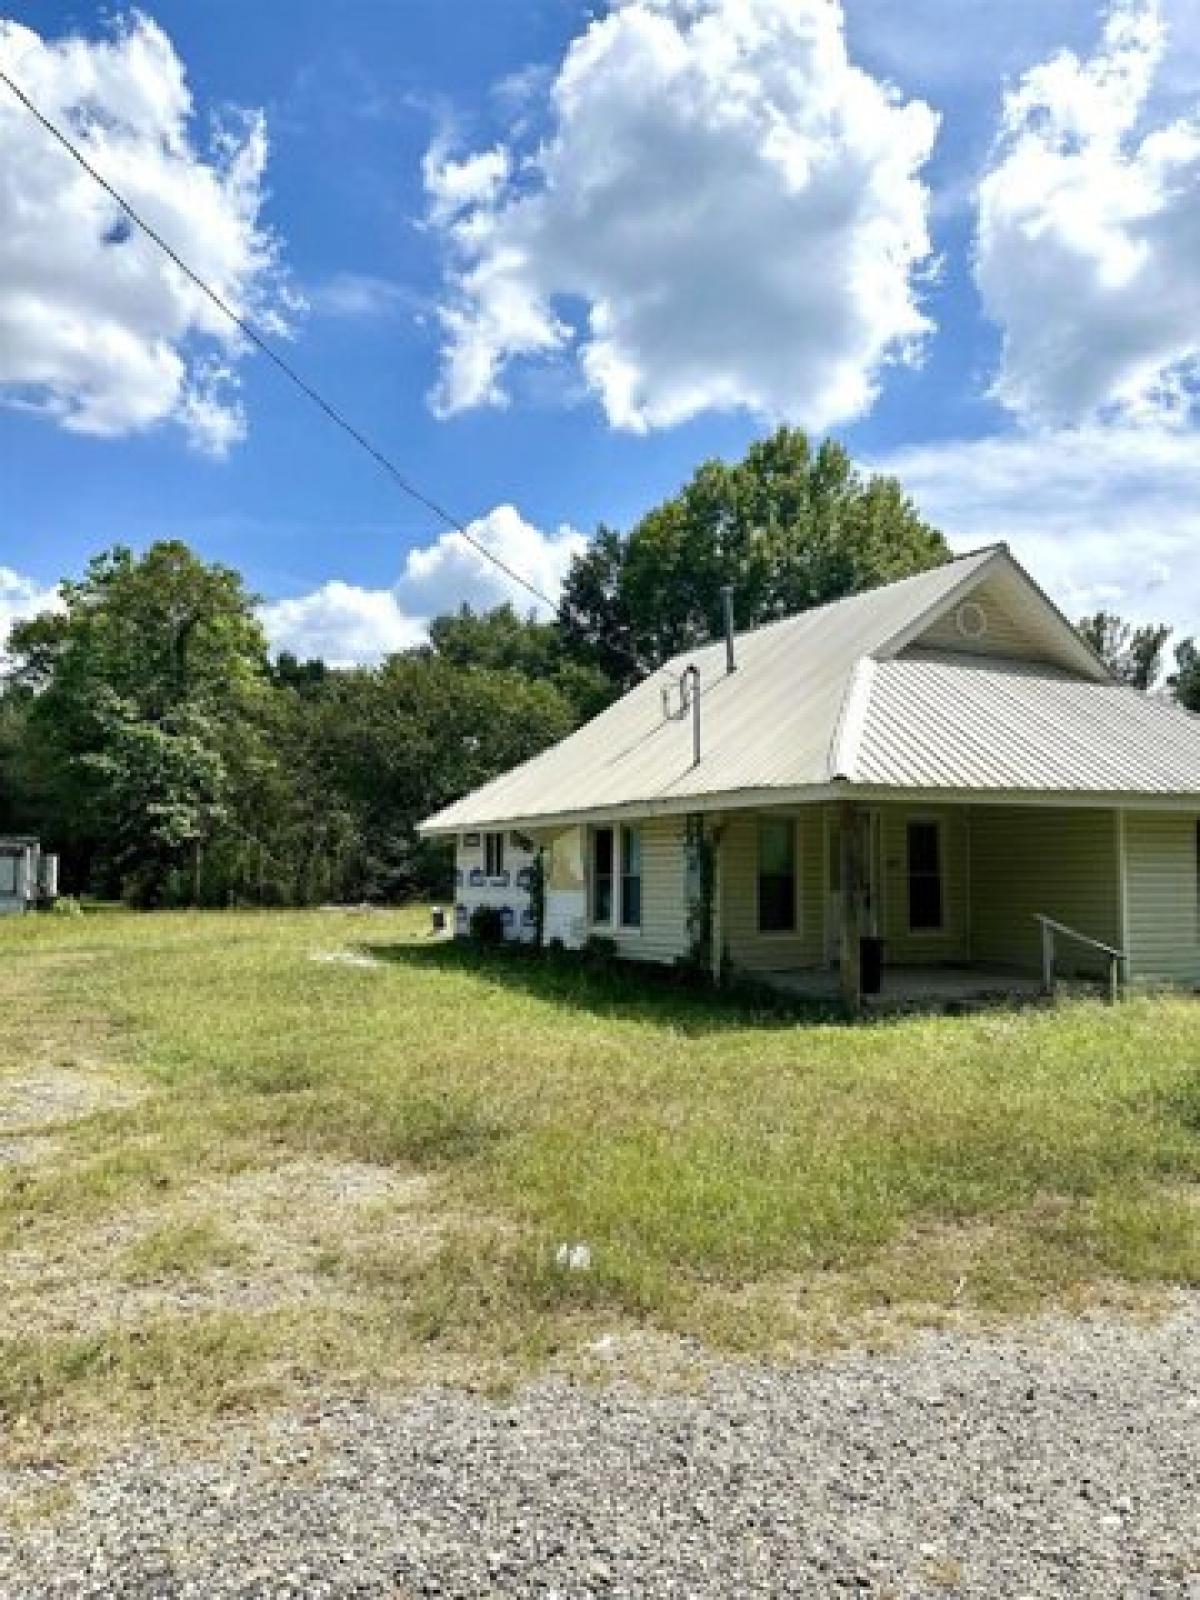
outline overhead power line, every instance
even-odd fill
[[[631,661],[641,674],[647,671],[635,652],[611,641],[598,641],[586,634],[544,591],[491,550],[470,532],[465,523],[413,483],[382,450],[296,370],[254,326],[233,308],[219,292],[210,286],[89,160],[60,127],[41,110],[2,67],[0,79],[41,126],[100,187],[120,210],[233,325],[317,408],[376,463],[400,491],[418,503],[502,573],[549,610],[562,625],[593,646],[598,643]]]

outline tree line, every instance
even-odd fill
[[[749,627],[939,564],[951,551],[892,478],[862,475],[839,445],[782,428],[735,463],[705,462],[677,495],[649,511],[627,534],[602,526],[567,574],[559,618],[544,622],[506,605],[482,612],[466,607],[430,621],[427,642],[373,666],[344,669],[269,651],[252,592],[231,567],[205,562],[179,541],[161,541],[139,555],[119,546],[96,555],[82,576],[62,583],[61,607],[12,627],[0,696],[0,831],[35,832],[62,855],[64,883],[72,889],[144,905],[302,904],[447,893],[451,879],[448,849],[416,836],[419,819],[566,735],[621,694],[644,669],[721,631],[721,585],[735,585],[738,626]],[[1082,630],[1127,681],[1148,684],[1159,676],[1167,631],[1137,629],[1102,613],[1083,622]],[[1200,708],[1200,660],[1191,639],[1178,646],[1171,691]]]

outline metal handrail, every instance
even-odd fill
[[[1127,952],[1081,932],[1044,914],[1034,913],[1035,920],[1041,925],[1043,990],[1048,995],[1053,995],[1056,989],[1055,960],[1055,941],[1058,934],[1101,952],[1108,957],[1110,1000],[1115,1004],[1120,998],[1123,976],[1123,969],[1127,971],[1128,956]]]

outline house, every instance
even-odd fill
[[[0,915],[24,912],[45,901],[51,901],[56,897],[58,857],[42,852],[40,842],[35,838],[26,836],[0,837]]]
[[[976,987],[1039,987],[1060,972],[1118,973],[1131,981],[1200,986],[1200,720],[1166,699],[1121,685],[1004,546],[994,546],[883,587],[714,642],[676,658],[566,740],[426,820],[423,833],[458,837],[458,871],[477,897],[511,909],[513,937],[529,928],[509,875],[509,851],[517,835],[545,853],[545,936],[574,947],[603,934],[629,958],[660,962],[691,958],[812,988],[837,985],[855,1007],[881,953],[883,990],[945,985],[951,972]]]

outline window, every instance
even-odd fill
[[[621,922],[624,927],[640,928],[642,919],[642,854],[640,829],[623,826],[620,831],[621,845]]]
[[[498,877],[503,873],[505,857],[505,835],[501,832],[490,832],[484,835],[485,855],[485,873],[488,878]]]
[[[762,933],[794,931],[796,923],[796,872],[795,827],[792,819],[760,818],[758,826],[758,928]]]
[[[0,894],[12,896],[17,894],[19,876],[18,869],[19,858],[15,854],[7,853],[0,853]]]
[[[937,821],[909,821],[907,830],[908,921],[910,932],[938,932],[944,927],[943,876],[942,869],[941,826]]]
[[[592,851],[591,918],[594,923],[611,923],[613,918],[614,856],[613,828],[596,828],[592,834]]]

